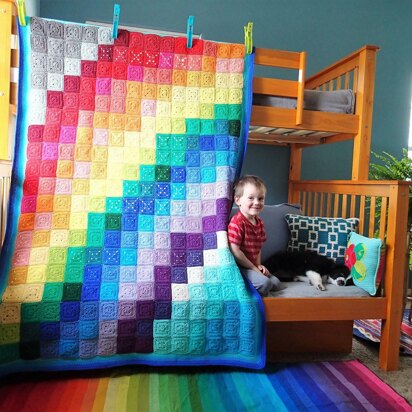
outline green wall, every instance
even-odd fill
[[[120,24],[151,28],[185,32],[188,15],[195,15],[195,33],[202,33],[204,39],[232,42],[243,42],[243,27],[249,20],[254,23],[253,37],[255,46],[298,51],[307,50],[307,74],[309,75],[367,43],[381,46],[377,61],[372,138],[372,150],[378,152],[385,150],[399,156],[402,148],[407,146],[411,100],[412,68],[412,0],[255,0],[251,1],[219,0],[154,0],[150,1],[130,0],[117,2],[121,5]],[[287,195],[287,186],[289,151],[287,147],[276,147],[249,145],[242,172],[258,174],[264,178],[269,189],[267,203],[286,201]],[[310,179],[350,179],[352,145],[351,141],[304,150],[303,177]],[[78,22],[89,20],[112,22],[113,1],[81,0],[40,0],[40,16]]]

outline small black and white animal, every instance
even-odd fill
[[[264,262],[264,264],[270,272],[276,276],[281,280],[288,281],[307,281],[317,289],[322,291],[326,290],[323,282],[326,282],[341,286],[349,285],[353,283],[350,271],[345,265],[338,264],[332,259],[324,256],[312,251],[295,251],[291,252],[280,252],[273,255]]]

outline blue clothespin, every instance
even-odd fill
[[[112,34],[112,38],[115,39],[118,37],[118,29],[120,13],[120,5],[118,4],[114,4],[113,21]]]
[[[249,54],[251,54],[253,50],[253,24],[252,22],[248,22],[247,26],[244,26],[245,38],[246,53]]]
[[[187,48],[191,48],[192,47],[193,35],[194,20],[194,16],[190,16],[188,17],[187,26]]]
[[[16,4],[18,13],[19,24],[22,26],[26,26],[26,9],[25,0],[16,0]]]

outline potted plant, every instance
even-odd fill
[[[402,150],[402,157],[398,159],[393,155],[384,151],[380,154],[372,151],[372,154],[380,163],[371,163],[369,175],[370,179],[379,180],[401,180],[412,181],[412,160],[408,155],[408,150],[404,147]],[[412,234],[412,186],[409,187],[409,197],[408,230],[411,236]],[[410,241],[409,260],[409,266],[410,272],[409,276],[411,276],[412,264],[412,244]]]

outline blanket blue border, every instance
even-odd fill
[[[253,97],[253,85],[254,63],[254,59],[255,53],[254,48],[252,54],[246,54],[244,59],[246,68],[244,74],[243,104],[242,113],[242,124],[240,136],[240,147],[239,152],[241,149],[238,160],[237,170],[237,174],[234,178],[238,179],[240,175],[242,166],[246,153],[251,114]]]

